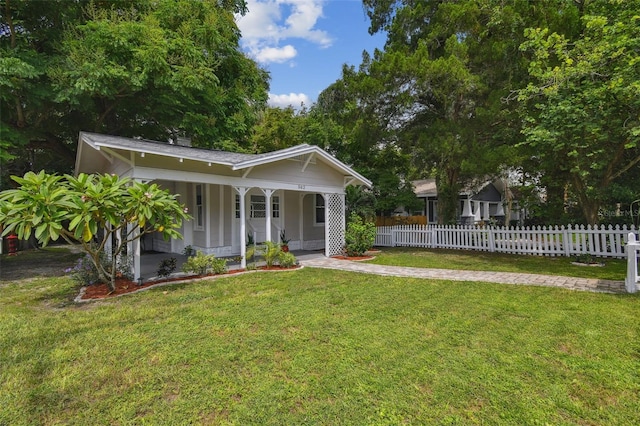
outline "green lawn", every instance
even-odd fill
[[[640,299],[636,296],[587,293],[550,288],[392,278],[307,268],[298,271],[249,274],[156,289],[103,302],[75,305],[69,301],[76,294],[72,283],[64,277],[32,279],[0,284],[0,425],[67,424],[307,424],[311,425],[484,424],[524,425],[541,424],[638,424],[640,420]]]
[[[384,265],[409,266],[413,267],[468,270],[529,273],[615,280],[624,281],[626,276],[626,259],[596,259],[606,265],[602,267],[577,266],[572,264],[573,258],[567,257],[556,257],[517,255],[476,251],[433,249],[405,248],[384,248],[374,259],[368,262]]]

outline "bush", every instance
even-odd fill
[[[227,260],[215,258],[215,255],[206,255],[199,250],[194,257],[189,257],[182,267],[183,272],[201,275],[207,274],[210,270],[217,275],[227,271]]]
[[[175,271],[177,267],[177,260],[175,257],[162,259],[160,263],[156,274],[160,277],[167,277],[171,275]]]
[[[290,252],[282,252],[282,250],[279,254],[278,258],[278,262],[280,266],[284,268],[288,268],[292,267],[296,265],[297,261],[296,257]]]
[[[364,222],[358,214],[352,213],[349,218],[349,220],[345,234],[345,249],[347,256],[362,256],[364,252],[372,248],[375,241],[376,231],[375,223],[369,222]]]
[[[74,267],[66,269],[64,272],[70,274],[72,280],[78,284],[84,286],[96,284],[102,282],[97,269],[90,256],[88,254],[79,259]],[[116,276],[125,278],[130,280],[133,279],[132,268],[132,255],[121,255],[116,264]],[[100,253],[100,263],[103,268],[110,269],[112,264],[111,257],[104,253]]]
[[[266,241],[264,245],[262,256],[264,259],[267,267],[271,267],[275,264],[279,257],[282,252],[280,244],[275,243],[270,241]]]

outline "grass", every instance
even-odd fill
[[[640,304],[637,296],[573,292],[551,288],[393,278],[307,268],[298,271],[250,274],[161,288],[102,302],[78,305],[69,302],[76,290],[67,277],[41,278],[4,283],[0,290],[0,425],[63,424],[254,424],[385,425],[410,424],[638,424],[640,400]]]
[[[384,265],[406,266],[427,268],[487,271],[528,273],[614,280],[624,281],[626,276],[626,259],[604,259],[605,267],[590,267],[574,265],[570,263],[575,259],[567,257],[555,257],[516,255],[476,251],[406,248],[386,248],[369,263]]]

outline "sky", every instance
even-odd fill
[[[271,74],[269,97],[270,106],[284,107],[291,105],[297,110],[303,102],[307,107],[316,101],[319,93],[341,77],[342,64],[359,67],[364,49],[372,53],[375,47],[382,48],[386,39],[384,34],[368,35],[369,22],[360,0],[247,0],[249,13],[236,19],[242,33],[241,48]]]

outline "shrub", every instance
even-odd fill
[[[345,234],[345,248],[347,256],[362,256],[364,252],[372,248],[375,241],[376,231],[375,224],[371,222],[364,222],[358,214],[351,213]]]
[[[210,255],[211,259],[211,269],[214,274],[222,274],[227,272],[227,259],[219,258],[215,258],[214,255]]]
[[[262,255],[265,261],[267,267],[272,267],[279,258],[280,253],[282,253],[280,244],[274,243],[270,241],[265,242]]]
[[[288,268],[292,267],[296,265],[297,261],[296,257],[290,252],[280,252],[279,254],[278,261],[279,265],[284,268]]]
[[[199,250],[194,257],[189,257],[182,267],[183,272],[190,273],[194,273],[198,275],[203,275],[209,272],[209,270],[216,274],[220,274],[227,271],[227,259],[217,259],[214,254],[206,255]]]
[[[72,280],[83,286],[91,285],[103,282],[97,269],[89,254],[79,259],[74,267],[66,269],[65,272],[70,274]],[[130,280],[133,279],[132,268],[132,255],[121,255],[115,263],[116,267],[116,272],[115,276],[125,278]],[[100,255],[100,264],[102,268],[110,269],[112,265],[111,257],[105,253],[103,251]]]
[[[162,259],[160,263],[156,274],[160,277],[167,277],[171,275],[175,271],[177,267],[177,260],[175,257]]]

